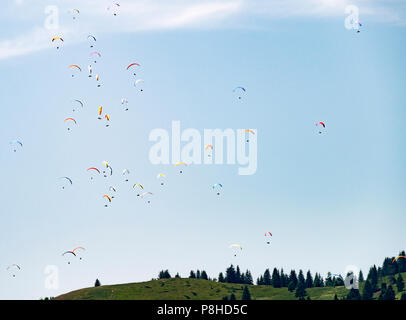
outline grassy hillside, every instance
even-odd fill
[[[104,286],[87,288],[75,291],[56,297],[57,300],[220,300],[225,296],[230,296],[233,292],[238,300],[241,299],[243,286],[239,284],[233,284],[221,283],[205,280],[184,278],[171,278],[173,279],[155,280],[146,282]],[[257,286],[252,285],[248,286],[253,300],[296,300],[294,292],[290,292],[285,288],[274,288],[271,286]],[[343,287],[325,287],[321,288],[317,288],[305,289],[312,300],[333,300],[335,293],[340,299],[348,294],[348,290]],[[397,292],[395,284],[393,287],[396,293],[396,299],[400,298],[401,293]],[[389,277],[384,277],[383,281],[389,284]],[[363,283],[360,283],[360,290],[362,293]],[[406,273],[402,273],[403,279],[406,279]],[[376,292],[375,298],[379,297],[379,292]]]
[[[233,292],[237,299],[241,299],[242,293],[243,285],[222,283],[198,279],[173,279],[155,280],[146,282],[104,286],[87,288],[71,292],[60,296],[55,299],[60,300],[151,300],[220,300],[225,296],[230,296]],[[248,286],[253,300],[296,300],[294,293],[289,292],[286,288],[280,288],[276,289],[271,286]],[[327,300],[333,299],[335,293],[339,297],[346,295],[348,291],[343,287],[339,287],[333,288],[330,287],[326,288],[316,288],[306,289],[312,300],[318,300],[322,299]]]

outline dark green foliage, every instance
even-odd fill
[[[373,297],[373,293],[372,286],[369,280],[368,279],[365,283],[362,294],[362,300],[372,300]]]
[[[242,300],[251,300],[251,295],[247,286],[245,286],[243,290],[242,296]]]
[[[99,280],[97,279],[96,278],[95,285],[93,286],[97,287],[101,286],[101,284]]]
[[[399,274],[396,280],[396,284],[398,292],[402,292],[404,290],[405,284],[404,286],[404,281],[401,275],[402,274]]]

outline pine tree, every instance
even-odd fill
[[[386,291],[385,292],[383,300],[395,300],[395,293],[392,287],[392,285],[389,285]]]
[[[269,269],[266,269],[264,273],[263,280],[263,284],[266,285],[271,285],[271,280],[270,273]]]
[[[296,287],[293,281],[294,280],[291,280],[288,285],[288,291],[292,292],[294,291]]]
[[[373,293],[372,286],[369,280],[368,279],[365,283],[363,290],[362,296],[362,300],[372,300],[373,296]]]
[[[167,279],[171,278],[171,276],[168,270],[165,270],[163,276],[164,274],[164,278]]]
[[[279,271],[275,268],[274,268],[272,276],[272,283],[274,288],[280,288],[281,286],[280,282],[280,278]]]
[[[381,286],[380,294],[378,298],[378,300],[384,300],[386,291],[387,290],[387,286],[386,283],[382,283]]]
[[[230,296],[230,299],[228,300],[236,300],[236,298],[233,292]]]
[[[225,282],[230,283],[236,283],[236,273],[233,265],[231,265],[228,269],[227,267],[226,273]]]
[[[245,286],[243,290],[242,296],[242,300],[251,300],[251,296],[249,290],[247,286]]]
[[[280,286],[282,287],[286,287],[287,285],[287,283],[285,279],[285,275],[283,269],[284,268],[281,268],[280,277]]]
[[[360,283],[365,281],[364,278],[362,270],[361,269],[358,276],[358,280]]]
[[[189,278],[194,279],[196,278],[196,275],[194,271],[192,269],[190,272]]]
[[[400,300],[401,300],[405,301],[406,299],[406,293],[402,293]]]
[[[180,278],[180,276],[178,272],[175,276],[175,278]]]
[[[196,278],[199,279],[200,279],[201,276],[200,271],[201,270],[197,270],[196,273]]]
[[[398,258],[400,259],[396,260],[398,267],[398,272],[401,273],[406,272],[406,258]],[[405,251],[401,251],[398,256],[402,256],[405,257],[406,255]]]
[[[305,283],[305,287],[308,288],[312,288],[313,286],[313,280],[310,270],[308,270],[306,277]]]
[[[358,289],[351,288],[351,289],[346,298],[346,300],[361,300],[361,297]]]
[[[256,284],[259,285],[264,285],[264,280],[262,275],[258,278],[257,279]]]
[[[298,283],[301,283],[305,288],[305,280],[304,275],[302,270],[299,270],[298,281]]]
[[[369,280],[371,284],[373,292],[376,292],[378,289],[378,274],[376,266],[374,264],[374,266],[370,268],[367,278],[367,280]]]
[[[405,286],[404,283],[403,279],[401,274],[399,272],[398,278],[397,276],[396,284],[398,292],[402,292],[403,291]]]
[[[239,266],[237,265],[235,277],[235,283],[242,283],[241,274]]]
[[[222,283],[226,281],[225,280],[222,272],[220,272],[218,278],[218,282]]]
[[[251,285],[253,284],[253,279],[250,271],[248,269],[245,274],[245,282],[246,284]]]
[[[295,296],[296,297],[303,299],[304,299],[304,298],[307,294],[307,292],[306,292],[304,283],[299,280],[298,284],[296,289]],[[300,276],[300,273],[299,274]]]
[[[97,287],[101,286],[101,284],[99,280],[97,279],[96,278],[95,285],[93,286]]]
[[[337,296],[337,294],[334,295],[334,300],[339,300]]]
[[[208,277],[206,271],[203,270],[201,273],[201,279],[206,280],[208,280]]]
[[[293,282],[294,288],[296,288],[298,280],[296,274],[295,270],[291,270],[289,277],[289,282]]]
[[[223,296],[222,300],[227,301],[228,301],[228,297],[227,296]]]

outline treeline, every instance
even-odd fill
[[[394,287],[401,293],[401,300],[406,300],[405,283],[401,273],[406,272],[406,258],[400,258],[397,260],[394,257],[390,258],[385,258],[381,267],[371,266],[365,281],[362,271],[357,275],[352,275],[352,281],[357,281],[362,284],[362,292],[358,289],[350,289],[348,295],[340,298],[343,300],[372,300],[376,295],[379,300],[394,300],[396,295]],[[295,296],[300,299],[310,299],[307,293],[306,289],[317,287],[329,287],[344,286],[344,279],[339,275],[333,275],[329,271],[325,280],[317,271],[313,276],[310,270],[307,271],[305,276],[303,270],[296,271],[292,269],[289,274],[285,273],[283,269],[274,268],[272,272],[268,269],[256,279],[256,285],[272,286],[275,288],[282,288],[286,287],[290,292],[295,292]],[[190,271],[189,278],[217,281],[223,283],[250,285],[254,285],[252,275],[250,271],[241,272],[240,267],[232,265],[226,269],[224,274],[220,272],[217,279],[211,279],[204,270]],[[166,279],[171,278],[168,270],[162,270],[159,274],[158,279]],[[249,288],[245,286],[243,299],[250,300]],[[405,251],[400,251],[399,256],[406,257]],[[226,297],[224,299],[234,300],[235,296],[230,296],[230,298]],[[178,272],[174,278],[180,278]],[[333,299],[340,300],[336,295]],[[349,272],[345,277],[351,276]]]

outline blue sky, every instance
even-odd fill
[[[405,248],[406,157],[403,140],[405,136],[404,83],[406,48],[404,44],[406,11],[401,1],[200,1],[175,1],[170,5],[163,1],[122,1],[118,16],[113,17],[99,1],[54,1],[59,10],[60,29],[52,31],[43,28],[48,1],[10,1],[0,16],[0,76],[2,116],[0,161],[2,165],[0,232],[1,265],[0,278],[0,299],[35,299],[93,285],[96,277],[104,284],[144,281],[156,276],[162,268],[186,277],[191,269],[204,269],[214,278],[231,263],[252,271],[255,278],[267,268],[302,269],[323,273],[342,273],[347,265],[355,265],[364,270]],[[172,120],[181,120],[181,129],[256,128],[258,137],[258,170],[254,176],[238,176],[237,165],[188,166],[182,175],[171,165],[152,165],[147,157],[150,148],[149,133],[156,128],[170,129]],[[344,27],[345,7],[349,4],[358,5],[363,26],[359,34]],[[111,178],[90,180],[86,168],[92,166],[101,167],[102,160],[107,160],[116,172]],[[46,290],[44,270],[47,265],[59,266],[59,290]],[[68,265],[60,254],[81,244],[87,249],[83,260]],[[124,69],[133,60],[142,64],[137,76],[145,80],[143,93],[133,87],[133,78]],[[154,194],[149,203],[137,197],[131,187],[133,183],[141,183]],[[103,55],[95,66],[89,56],[88,33],[97,37],[95,49]],[[105,209],[103,196],[112,184],[119,190],[111,205]],[[96,118],[99,104],[111,116],[110,128]],[[101,88],[86,75],[89,62],[100,75]],[[240,84],[247,88],[247,93],[240,102],[231,90]],[[73,115],[79,124],[69,133],[62,121]],[[23,267],[14,279],[5,269],[13,262]],[[56,35],[63,35],[65,42],[59,51],[49,41]],[[60,190],[60,176],[69,176],[73,181],[72,187]],[[84,71],[73,79],[67,65],[79,64]],[[228,245],[239,242],[245,249],[235,258]],[[14,154],[8,143],[19,138],[25,146]],[[82,110],[72,112],[72,99],[82,99],[86,105]],[[224,186],[219,198],[209,187],[218,181]],[[320,136],[314,125],[318,120],[326,123],[326,131]],[[160,171],[168,174],[163,188],[155,177]],[[75,7],[82,11],[74,22],[68,10]],[[129,100],[129,111],[125,112],[119,103],[124,96]],[[264,231],[272,231],[271,246],[264,241]],[[124,181],[120,171],[130,169],[129,183]]]

